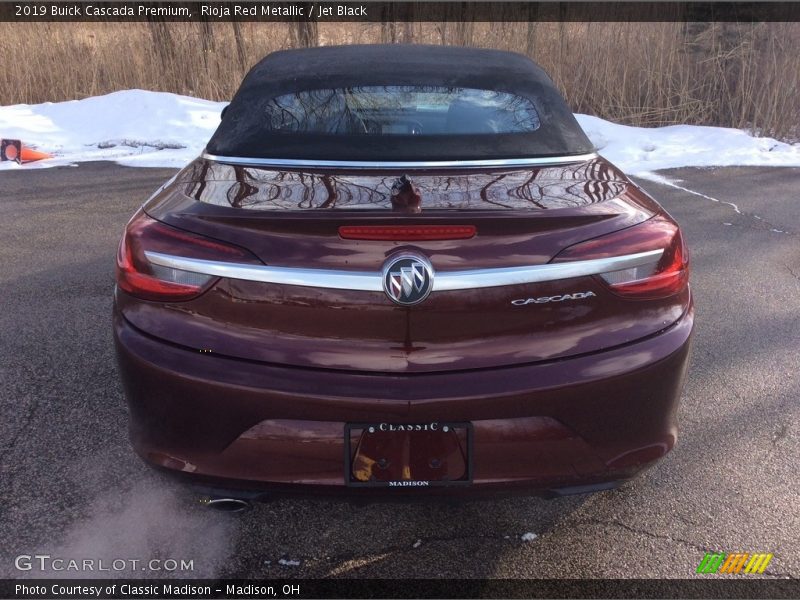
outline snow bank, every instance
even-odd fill
[[[33,105],[16,105],[0,107],[0,138],[22,139],[23,144],[55,155],[55,158],[19,166],[8,162],[0,163],[0,168],[42,168],[95,160],[111,160],[127,166],[156,167],[182,167],[198,155],[219,123],[219,114],[225,104],[175,94],[137,90],[127,90],[81,100]]]
[[[127,90],[76,101],[0,107],[0,138],[22,139],[24,144],[54,154],[55,158],[21,166],[8,162],[0,163],[0,169],[43,168],[94,160],[111,160],[127,166],[158,167],[181,167],[198,155],[219,123],[219,114],[225,104],[174,94],[136,90]],[[785,144],[770,138],[756,138],[741,130],[722,128],[681,125],[658,128],[644,128],[619,125],[596,117],[578,114],[576,118],[603,155],[629,174],[640,174],[675,167],[727,166],[732,165],[800,166],[800,144]]]
[[[800,144],[787,144],[768,137],[754,137],[742,130],[728,128],[688,125],[678,125],[655,128],[634,127],[616,124],[593,116],[576,114],[579,123],[602,155],[627,173],[632,174],[679,167],[734,166],[800,166]]]

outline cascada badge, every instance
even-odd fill
[[[556,302],[560,302],[572,300],[577,300],[596,297],[596,294],[590,291],[585,292],[577,292],[570,294],[564,294],[551,296],[547,296],[535,298],[527,298],[512,300],[511,304],[515,306],[523,306],[531,304],[542,304]]]
[[[773,557],[773,553],[731,553],[717,552],[715,553],[706,553],[695,571],[701,574],[763,574]]]
[[[383,267],[383,288],[388,297],[397,304],[407,306],[417,304],[425,300],[432,290],[434,274],[431,263],[421,255],[408,253],[399,255],[388,260]]]

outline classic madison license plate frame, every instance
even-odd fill
[[[473,480],[474,444],[474,434],[472,422],[442,422],[436,423],[442,435],[463,433],[466,439],[464,444],[459,443],[459,448],[464,451],[464,476],[458,479],[396,480],[379,480],[363,481],[353,478],[353,469],[357,451],[360,446],[361,436],[372,427],[378,429],[381,423],[345,423],[344,434],[345,467],[344,474],[345,484],[349,487],[382,488],[387,489],[399,489],[429,487],[454,487],[471,485]],[[383,432],[387,434],[405,435],[405,430],[395,432]],[[421,423],[419,424],[409,424],[413,427],[417,425],[423,427],[431,423]],[[353,441],[353,436],[360,430],[361,434]],[[410,427],[407,423],[402,427]]]

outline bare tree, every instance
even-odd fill
[[[525,52],[528,57],[535,58],[536,44],[536,32],[538,23],[532,20],[527,23],[526,42]]]
[[[397,43],[397,27],[395,22],[391,21],[383,20],[381,23],[381,43]],[[383,10],[386,11],[388,7],[384,6]]]
[[[156,18],[148,21],[148,27],[155,52],[163,65],[169,64],[174,56],[174,43],[170,32],[170,28],[166,22]]]
[[[232,21],[234,37],[237,53],[237,57],[241,70],[244,71],[247,66],[247,56],[245,43],[241,31],[241,24],[237,21]]]
[[[460,19],[454,23],[455,33],[455,43],[464,46],[471,46],[473,42],[474,30],[474,6],[468,3],[462,3],[459,7],[457,4],[454,8],[460,9]]]
[[[318,26],[316,22],[309,19],[294,22],[291,29],[292,45],[295,47],[314,47],[319,45],[319,39]],[[314,3],[307,3],[302,5],[304,9],[303,13],[310,16],[313,13]]]
[[[207,18],[203,18],[200,23],[201,30],[200,32],[203,63],[208,72],[209,60],[210,54],[215,51],[215,46],[214,33],[211,22]]]

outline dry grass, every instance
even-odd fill
[[[526,53],[539,62],[553,77],[575,110],[631,124],[657,125],[687,123],[745,127],[779,137],[797,136],[800,119],[800,69],[796,66],[800,50],[800,23],[717,24],[713,23],[508,23],[325,23],[310,31],[282,23],[108,23],[86,24],[54,23],[0,23],[0,54],[4,59],[0,75],[0,104],[31,103],[79,98],[130,88],[161,90],[214,99],[229,99],[250,66],[270,51],[316,41],[322,44],[386,42],[392,41],[494,47]]]

